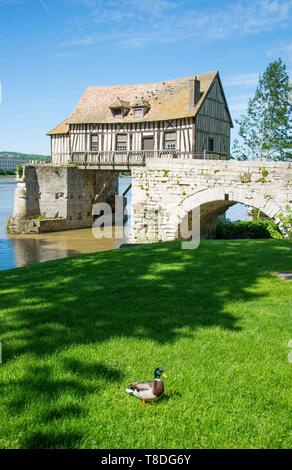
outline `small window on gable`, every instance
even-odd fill
[[[134,117],[137,118],[142,118],[144,115],[144,108],[142,107],[138,108],[135,108],[133,111]]]
[[[214,139],[213,137],[209,137],[208,140],[208,151],[213,152],[214,152]]]
[[[164,149],[167,150],[176,150],[176,131],[166,131],[164,134]]]
[[[127,134],[117,134],[116,139],[116,151],[127,151]]]
[[[91,142],[90,149],[93,153],[94,152],[98,151],[98,136],[97,134],[93,134],[92,136],[91,134]]]

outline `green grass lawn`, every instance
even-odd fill
[[[288,341],[291,336],[292,282],[278,279],[273,272],[292,270],[291,242],[274,240],[260,241],[204,241],[197,250],[181,250],[180,243],[159,244],[112,251],[45,263],[0,273],[0,338],[3,343],[3,362],[0,366],[0,447],[99,448],[266,448],[291,447],[292,442],[289,427],[289,398],[291,391],[291,366],[288,362]],[[139,400],[126,394],[125,389],[130,381],[152,378],[156,366],[164,367],[168,375],[165,396],[158,403],[143,407]]]

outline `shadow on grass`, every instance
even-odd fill
[[[22,441],[21,448],[32,449],[58,449],[75,448],[79,446],[82,439],[82,433],[63,431],[60,430],[58,433],[54,432],[42,432],[40,431],[33,433]]]
[[[178,391],[173,390],[169,390],[157,399],[153,401],[146,401],[143,406],[153,406],[166,404],[172,401],[174,401],[182,398],[184,396]],[[130,400],[134,400],[138,401],[139,400],[142,405],[142,401],[136,397],[132,395]]]
[[[81,407],[75,404],[71,403],[71,404],[55,406],[53,407],[48,411],[42,414],[42,419],[44,422],[60,420],[64,419],[64,417],[69,418],[74,418],[78,417],[82,415],[84,411]]]
[[[91,365],[83,364],[77,360],[65,359],[57,377],[52,368],[48,366],[27,366],[24,370],[21,378],[13,379],[1,384],[0,389],[4,395],[5,389],[8,385],[13,392],[13,399],[8,399],[9,414],[16,415],[24,409],[31,401],[31,397],[37,392],[38,399],[43,399],[49,402],[55,403],[61,395],[67,392],[71,395],[81,397],[92,393],[97,394],[101,385],[109,382],[120,381],[123,377],[123,373],[116,369],[109,367],[97,362]],[[64,412],[63,417],[67,417],[69,410],[72,414],[72,405],[63,407]],[[89,381],[93,381],[98,378],[99,385],[89,383]]]
[[[3,360],[8,363],[28,354],[39,360],[50,358],[72,346],[97,344],[116,338],[146,339],[161,344],[173,343],[181,337],[189,335],[201,328],[218,328],[240,333],[239,318],[231,315],[228,308],[230,302],[250,300],[258,296],[251,290],[259,278],[269,276],[272,272],[288,270],[291,263],[291,243],[271,241],[205,242],[196,250],[181,250],[180,243],[162,244],[119,250],[46,263],[0,273],[0,299],[1,311],[0,338],[3,342]],[[26,367],[20,378],[13,378],[6,383],[2,383],[1,389],[7,394],[13,386],[13,396],[6,399],[9,412],[20,411],[25,405],[28,396],[38,393],[39,400],[57,398],[67,391],[80,397],[100,391],[89,380],[122,383],[123,375],[121,371],[99,362],[86,363],[68,358],[61,360],[61,377],[53,377],[52,366]],[[61,430],[51,435],[37,431],[21,443],[25,447],[78,447],[82,439],[81,434],[64,435]],[[42,415],[44,420],[59,420],[58,416],[71,416],[82,411],[73,405],[56,407]],[[163,398],[164,402],[180,397],[168,395]],[[53,365],[57,360],[51,359]]]
[[[121,381],[124,373],[100,363],[85,364],[77,360],[65,359],[59,364],[60,372],[56,378],[56,372],[50,366],[26,366],[22,373],[22,377],[10,379],[1,384],[0,391],[3,398],[2,405],[11,419],[18,418],[23,414],[29,416],[30,420],[35,425],[24,432],[20,431],[19,448],[65,448],[80,447],[84,435],[80,432],[63,431],[65,420],[70,427],[70,421],[76,424],[76,418],[86,418],[88,411],[86,407],[79,404],[89,396],[98,396],[99,391],[110,382]],[[13,432],[17,433],[17,426]],[[49,429],[42,430],[43,426]],[[63,404],[64,396],[66,403]]]
[[[153,404],[167,403],[172,401],[179,400],[184,396],[178,391],[174,390],[169,390],[163,394],[157,401],[153,402]]]
[[[118,370],[97,362],[90,364],[87,363],[85,364],[78,360],[69,358],[65,358],[63,361],[64,369],[71,372],[75,374],[81,378],[98,378],[102,377],[103,380],[108,381],[115,381],[119,382],[123,378],[124,374]]]

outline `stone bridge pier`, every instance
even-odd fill
[[[132,242],[162,241],[173,240],[177,238],[179,225],[190,213],[194,209],[200,207],[201,219],[201,234],[202,238],[211,236],[218,222],[218,217],[234,204],[241,203],[258,209],[270,218],[280,224],[279,215],[287,210],[287,206],[292,205],[292,164],[283,162],[243,162],[230,160],[220,161],[213,161],[169,159],[146,160],[146,167],[132,169],[132,221],[131,238]]]
[[[118,192],[118,172],[111,170],[80,169],[71,165],[40,165],[24,165],[23,174],[18,180],[14,198],[14,211],[9,221],[9,230],[13,233],[39,233],[92,227],[93,221],[93,205],[99,202],[109,202],[114,212],[115,196]]]

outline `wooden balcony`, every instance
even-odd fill
[[[184,152],[177,150],[170,151],[168,150],[144,150],[140,151],[113,151],[91,152],[73,152],[70,154],[54,154],[54,163],[61,164],[75,164],[79,167],[89,168],[122,169],[129,169],[132,167],[146,166],[146,159],[157,159],[161,158],[178,159],[190,159],[213,160],[225,160],[228,158],[226,154],[205,151],[201,153]]]

